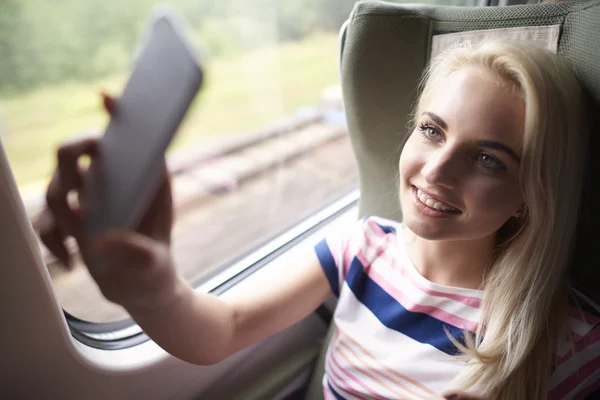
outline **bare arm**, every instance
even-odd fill
[[[125,306],[133,318],[153,340],[169,353],[183,360],[197,364],[210,364],[215,363],[244,348],[282,330],[304,318],[317,308],[326,298],[330,292],[330,287],[314,251],[309,251],[302,258],[278,270],[258,287],[253,287],[243,293],[219,297],[195,291],[179,277],[172,296],[162,303],[145,306],[137,306],[138,302],[132,302]]]
[[[264,282],[264,286],[246,294],[227,299],[234,309],[236,333],[230,351],[235,352],[249,345],[284,329],[303,319],[323,303],[331,291],[330,286],[314,250],[310,249],[295,261],[290,261],[274,275]]]
[[[173,216],[170,181],[167,177],[136,232],[116,232],[103,237],[96,243],[99,254],[104,259],[105,269],[99,271],[89,270],[92,276],[107,299],[125,307],[132,317],[155,342],[174,356],[193,363],[202,364],[215,363],[249,345],[280,331],[305,317],[322,303],[330,292],[328,282],[313,250],[308,250],[304,256],[292,262],[268,281],[242,295],[227,295],[220,297],[196,292],[176,272],[170,252],[171,231]],[[58,165],[47,192],[48,207],[40,222],[40,235],[44,243],[66,266],[70,265],[70,257],[64,244],[66,237],[74,236],[81,248],[86,239],[82,228],[81,207],[67,203],[67,194],[74,190],[80,193],[85,173],[78,168],[78,160],[83,155],[90,155],[93,163],[97,150],[97,139],[88,138],[64,144],[58,151]]]

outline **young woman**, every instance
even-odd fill
[[[445,398],[510,399],[581,398],[600,386],[600,317],[570,304],[586,301],[570,289],[567,277],[585,169],[587,130],[582,91],[574,75],[558,57],[527,45],[492,42],[447,51],[431,63],[414,116],[414,129],[404,147],[399,164],[399,199],[404,218],[402,223],[369,216],[340,233],[325,238],[315,250],[283,272],[267,292],[260,288],[251,296],[220,298],[195,291],[176,273],[169,248],[172,219],[171,189],[167,179],[137,232],[115,232],[94,240],[108,267],[104,272],[90,271],[106,298],[123,306],[151,338],[172,355],[193,363],[212,364],[295,323],[316,309],[332,291],[339,297],[334,320],[337,329],[329,347],[324,380],[325,399],[441,398],[446,389],[467,391],[446,393]],[[94,155],[97,139],[85,139],[62,146],[58,152],[58,167],[47,193],[49,209],[41,237],[50,250],[68,265],[69,259],[63,243],[67,234],[82,242],[81,214],[67,205],[66,194],[81,187],[82,177],[76,162],[82,154]]]

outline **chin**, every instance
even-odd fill
[[[406,228],[407,228],[416,235],[424,239],[436,241],[437,240],[451,240],[456,227],[448,226],[444,223],[440,222],[427,222],[413,215],[408,214],[403,218],[403,222]]]

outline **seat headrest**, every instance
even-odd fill
[[[597,35],[600,30],[600,0],[577,1],[501,7],[462,7],[402,4],[373,1],[363,1],[356,4],[341,37],[341,77],[348,127],[358,164],[361,194],[360,215],[373,215],[400,220],[402,216],[397,195],[398,160],[405,137],[409,131],[410,115],[418,94],[417,89],[420,78],[431,56],[456,40],[479,40],[487,36],[495,37],[504,36],[526,40],[556,52],[568,61],[590,98],[590,107],[597,109],[600,104],[600,41]],[[591,204],[597,204],[597,192],[591,191],[591,180],[597,176],[598,164],[591,156],[591,173],[584,197],[587,205],[583,208],[576,257],[584,257],[587,265],[592,259],[588,257],[593,250],[592,238],[597,217],[592,211]],[[600,267],[575,266],[576,280],[600,282]],[[592,154],[598,149],[597,136],[592,133],[590,147]]]

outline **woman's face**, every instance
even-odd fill
[[[480,68],[464,68],[453,73],[441,82],[434,97],[418,118],[417,128],[413,131],[403,150],[400,160],[400,198],[405,225],[418,236],[431,240],[463,240],[480,239],[495,234],[508,219],[521,208],[523,201],[518,178],[519,163],[522,146],[525,108],[524,102],[515,86]]]

